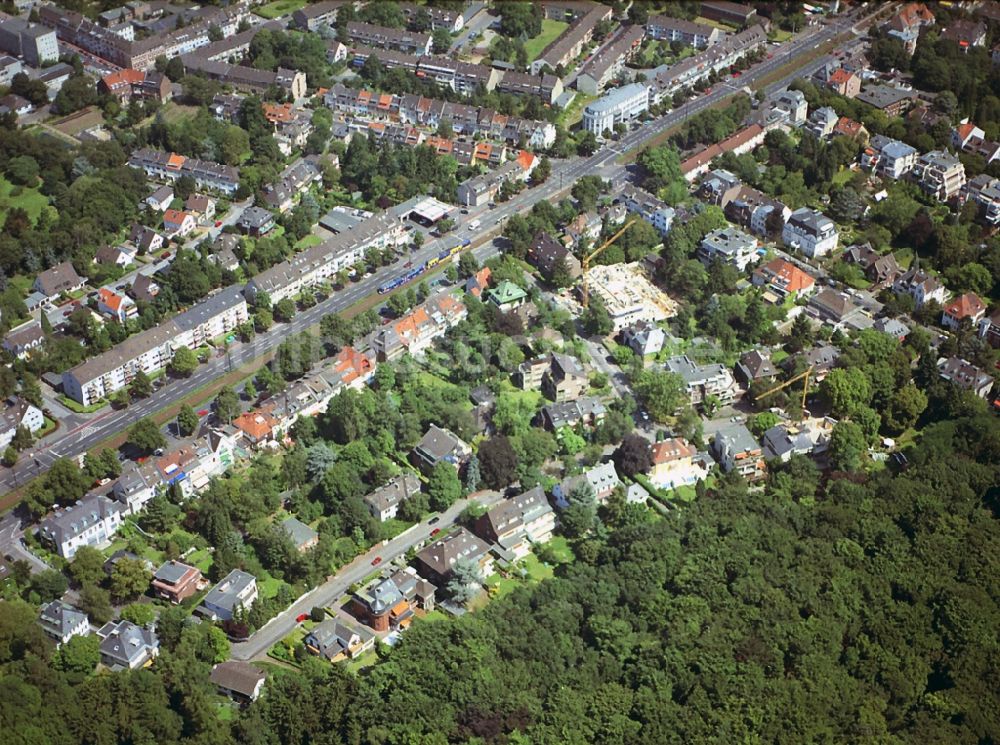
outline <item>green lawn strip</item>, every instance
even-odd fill
[[[537,36],[524,42],[524,48],[529,63],[535,60],[549,44],[563,33],[569,24],[565,22],[551,19],[543,19],[541,33]]]
[[[49,208],[49,199],[34,187],[18,187],[0,175],[0,227],[5,222],[6,216],[12,208],[24,209],[33,222],[37,220],[43,209]],[[15,188],[20,189],[20,193],[16,196],[11,195]]]
[[[61,404],[75,413],[84,414],[89,414],[94,413],[102,409],[108,405],[108,400],[102,399],[95,403],[88,406],[83,405],[70,398],[64,394],[60,394],[57,399]]]
[[[305,0],[276,0],[262,6],[254,11],[258,15],[267,19],[274,19],[293,12],[302,8],[307,4]]]

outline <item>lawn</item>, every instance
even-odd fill
[[[568,23],[551,19],[544,19],[542,22],[542,29],[539,35],[525,42],[524,46],[527,57],[529,63],[535,60],[550,43],[563,33],[568,26]]]
[[[850,181],[855,174],[855,172],[848,168],[843,168],[835,174],[831,180],[832,185],[837,186],[844,186]]]
[[[552,555],[561,563],[568,563],[574,560],[574,555],[565,536],[554,536],[545,546],[554,554]]]
[[[256,14],[267,19],[274,19],[291,13],[302,8],[307,4],[305,0],[274,0],[274,2],[267,3],[256,10]]]
[[[559,114],[557,122],[567,129],[581,120],[584,107],[591,102],[597,99],[597,96],[593,96],[577,91],[570,105]]]
[[[277,593],[279,588],[284,582],[265,573],[262,577],[263,577],[258,583],[259,593],[262,598],[273,598]]]
[[[770,40],[782,43],[792,38],[793,34],[791,32],[781,29],[774,29],[769,36]]]
[[[295,243],[294,247],[296,251],[300,251],[322,243],[323,239],[317,235],[309,234]]]
[[[43,209],[49,206],[48,198],[41,194],[37,188],[17,187],[5,178],[0,177],[0,227],[5,223],[7,213],[14,208],[21,208],[28,214],[32,221],[36,221]],[[12,196],[12,191],[16,188],[20,188],[20,193],[16,196]]]
[[[696,497],[696,489],[694,485],[684,485],[666,493],[668,497],[675,501],[692,502]],[[714,484],[715,480],[715,476],[709,476],[705,481],[705,488],[711,488]]]
[[[84,406],[63,394],[61,394],[57,397],[59,402],[67,408],[76,413],[83,414],[89,414],[98,411],[108,404],[107,400],[102,399],[95,403],[88,406]]]
[[[197,567],[203,574],[207,574],[212,564],[212,554],[206,549],[202,549],[192,553],[182,561],[188,564]]]

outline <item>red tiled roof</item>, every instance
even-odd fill
[[[696,449],[681,438],[672,438],[657,443],[653,445],[652,452],[654,466],[676,461],[695,455]]]
[[[837,68],[829,77],[829,82],[836,84],[843,84],[849,81],[853,74],[843,68]]]
[[[172,209],[168,209],[164,212],[164,216],[163,218],[164,224],[168,224],[180,225],[188,217],[188,213],[178,210]]]
[[[794,293],[810,288],[815,284],[815,279],[786,260],[777,258],[758,268],[754,273],[768,281],[775,277],[779,278],[787,292]]]
[[[982,300],[975,293],[967,293],[960,296],[946,306],[945,313],[949,316],[956,319],[961,319],[974,317],[984,312],[986,307]]]

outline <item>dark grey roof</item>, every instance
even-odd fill
[[[170,560],[159,567],[153,575],[154,579],[159,580],[168,584],[175,584],[181,580],[187,573],[196,568],[174,560]]]
[[[296,547],[300,547],[316,539],[319,534],[306,524],[294,517],[290,517],[281,523],[282,530],[287,534]]]

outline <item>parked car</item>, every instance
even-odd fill
[[[382,561],[382,557],[378,556],[371,562],[372,566],[376,566],[380,564]]]

